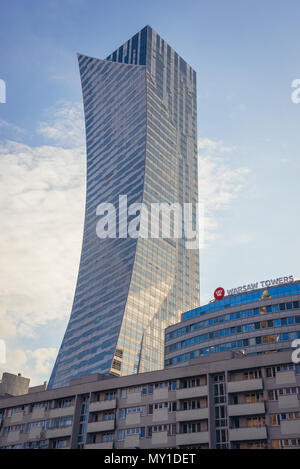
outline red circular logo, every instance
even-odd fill
[[[221,287],[220,287],[216,289],[214,293],[214,297],[216,300],[220,300],[223,299],[223,298],[225,294],[225,290]]]

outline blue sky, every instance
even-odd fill
[[[0,105],[0,179],[2,232],[0,236],[1,267],[0,320],[0,335],[6,340],[8,349],[7,362],[3,369],[27,373],[36,382],[48,378],[70,311],[75,285],[81,244],[84,195],[85,155],[81,91],[76,52],[103,58],[147,24],[151,25],[197,71],[198,89],[198,127],[200,175],[200,195],[205,205],[205,244],[201,254],[201,303],[211,300],[215,287],[231,288],[242,284],[290,274],[300,278],[298,236],[299,228],[300,106],[291,101],[292,81],[300,77],[299,4],[298,0],[226,0],[159,0],[43,0],[4,0],[1,4],[0,29],[0,78],[5,80],[7,88],[7,103]]]

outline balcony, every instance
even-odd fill
[[[176,437],[176,445],[200,444],[209,443],[209,432],[205,431],[207,432],[187,433],[177,434]]]
[[[280,428],[281,426],[281,433],[286,436],[289,435],[289,437],[295,438],[299,438],[300,432],[300,419],[295,419],[293,420],[287,420],[281,421]]]
[[[163,422],[168,421],[169,417],[169,412],[167,406],[166,408],[156,409],[153,410],[153,414],[152,419],[153,423]]]
[[[300,402],[297,395],[295,394],[290,394],[288,395],[279,395],[278,398],[278,406],[280,410],[287,409],[292,409],[299,410]]]
[[[109,441],[109,442],[96,443],[92,444],[87,444],[85,445],[85,449],[113,449],[113,441]]]
[[[115,426],[115,421],[114,419],[112,420],[107,420],[103,421],[93,422],[88,423],[87,428],[87,432],[90,433],[94,433],[108,431],[114,430]]]
[[[267,439],[267,432],[266,427],[262,426],[264,427],[247,427],[243,428],[231,429],[229,431],[229,440],[232,441],[241,441],[254,440]]]
[[[49,412],[49,418],[53,418],[67,416],[72,416],[74,413],[75,407],[73,406],[71,407],[67,407],[51,409]]]
[[[60,427],[46,430],[46,439],[51,438],[58,438],[68,436],[70,436],[72,432],[72,426],[69,426],[65,427]]]
[[[31,440],[36,439],[40,439],[43,431],[44,429],[40,426],[36,427],[32,427],[27,435],[28,435],[28,439]]]
[[[153,401],[159,401],[168,400],[168,387],[164,386],[166,387],[155,389],[154,388],[153,395]]]
[[[91,402],[89,406],[89,412],[103,411],[108,410],[115,409],[116,407],[116,399],[111,399],[113,400],[103,400],[99,401]]]
[[[36,420],[43,419],[45,415],[45,409],[44,407],[41,407],[33,409],[31,416],[32,420]]]
[[[208,386],[198,386],[196,387],[184,388],[177,390],[176,391],[176,399],[184,399],[188,398],[199,397],[208,395]]]
[[[250,403],[233,405],[229,405],[228,408],[228,415],[231,416],[237,416],[259,414],[264,414],[265,412],[265,406],[264,402],[258,402],[256,403]]]
[[[24,415],[24,411],[20,411],[22,412],[16,412],[12,414],[10,418],[10,422],[11,424],[16,423],[22,422],[23,420]]]
[[[126,426],[135,425],[139,425],[140,423],[141,417],[139,412],[132,412],[127,414],[125,420],[125,424]]]
[[[156,432],[152,434],[151,444],[155,447],[165,445],[169,444],[168,443],[168,432],[164,431],[166,432]]]
[[[139,447],[140,439],[139,435],[137,434],[135,435],[126,435],[125,437],[124,444],[124,448],[134,448]]]
[[[246,391],[261,390],[263,389],[263,383],[261,378],[257,378],[259,379],[253,379],[238,381],[232,381],[227,383],[227,387],[228,393],[234,393]]]
[[[7,440],[6,438],[7,443],[15,443],[19,441],[20,439],[20,431],[10,431],[7,436]]]
[[[276,373],[276,383],[277,385],[294,384],[296,383],[296,379],[295,372],[293,371],[282,371]]]
[[[137,404],[141,402],[141,398],[142,396],[141,391],[136,391],[138,392],[134,392],[128,393],[127,398],[127,404]]]
[[[187,421],[208,419],[209,417],[209,409],[207,408],[201,408],[199,409],[186,410],[178,411],[176,413],[176,422],[181,421]]]

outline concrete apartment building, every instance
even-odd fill
[[[116,377],[94,374],[72,381],[69,386],[48,390],[38,390],[19,396],[8,397],[0,399],[0,449],[38,448],[134,449],[169,448],[196,448],[200,449],[217,448],[291,448],[300,447],[300,366],[291,363],[291,352],[287,351],[247,357],[231,350],[191,360],[183,366],[171,367],[164,370],[123,377]]]
[[[64,387],[46,389],[46,384],[29,389],[29,379],[4,373],[0,388],[0,448],[14,449],[27,448],[121,449],[182,448],[217,449],[300,448],[300,365],[292,361],[292,341],[300,338],[300,282],[289,283],[228,296],[182,314],[182,322],[166,328],[165,345],[165,369],[119,377],[108,374],[91,374],[72,380]]]

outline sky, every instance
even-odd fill
[[[77,276],[82,237],[85,189],[85,143],[81,89],[76,52],[103,59],[148,23],[196,70],[198,95],[199,197],[204,207],[204,242],[200,251],[201,305],[211,300],[216,287],[232,288],[257,281],[289,275],[300,278],[299,230],[300,106],[292,101],[292,82],[300,77],[299,0],[281,0],[148,0],[2,0],[0,20],[0,79],[6,83],[6,103],[0,103],[0,337],[7,345],[6,363],[0,365],[0,371],[19,372],[31,378],[33,385],[48,380],[70,314]]]

